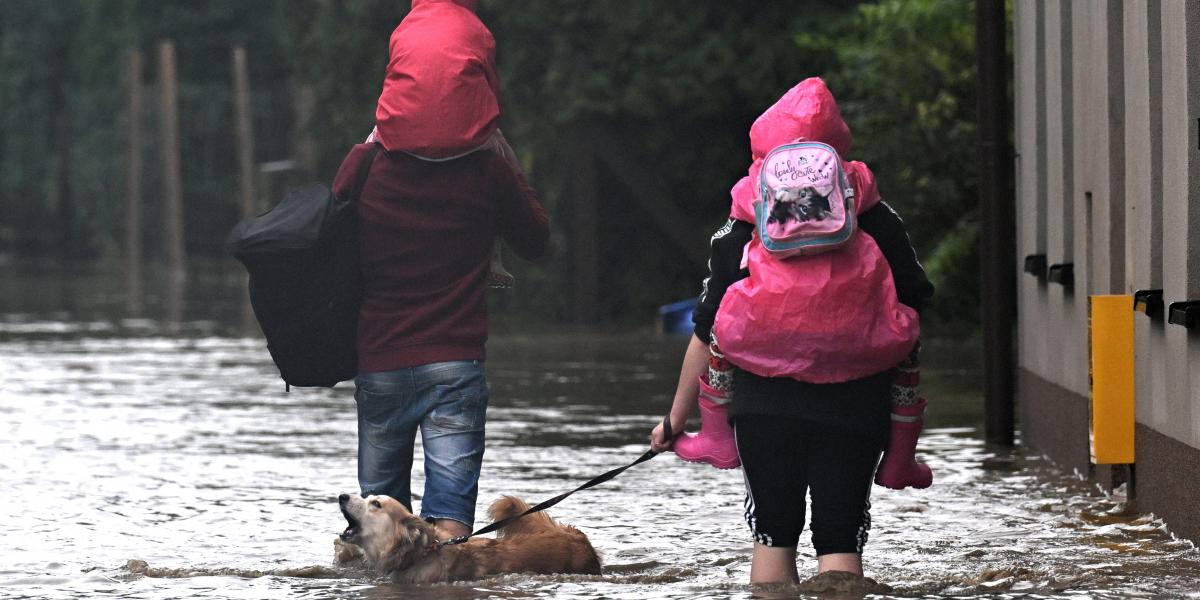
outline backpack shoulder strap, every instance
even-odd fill
[[[353,196],[348,201],[353,202],[357,202],[361,196],[364,187],[369,175],[371,167],[382,146],[377,142],[373,142],[368,150],[364,161],[360,166],[356,179],[356,183]]]

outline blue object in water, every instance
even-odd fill
[[[698,298],[692,298],[661,306],[658,310],[659,316],[659,329],[661,333],[674,334],[687,334],[692,332],[694,327],[692,320],[693,312],[698,303]]]

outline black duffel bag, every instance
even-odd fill
[[[249,274],[249,292],[254,314],[266,338],[268,350],[288,387],[330,387],[357,375],[356,331],[361,292],[358,239],[357,202],[380,146],[374,144],[358,174],[355,187],[347,197],[335,198],[329,186],[312,184],[290,189],[279,203],[264,214],[242,221],[230,232],[227,249],[245,266]]]

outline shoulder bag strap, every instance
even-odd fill
[[[348,201],[357,202],[360,198],[366,182],[368,178],[371,167],[381,148],[380,143],[374,142],[367,152],[367,155],[359,169],[356,180],[353,197]]]

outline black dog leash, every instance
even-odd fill
[[[652,450],[647,450],[645,453],[629,464],[608,471],[586,482],[575,489],[546,500],[530,508],[522,513],[492,523],[468,535],[461,536],[438,542],[437,546],[454,545],[461,544],[473,537],[498,530],[523,517],[550,508],[576,492],[587,489],[608,481],[614,478],[628,469],[649,460],[658,454]],[[668,440],[674,438],[669,415],[663,420],[664,432]]]

